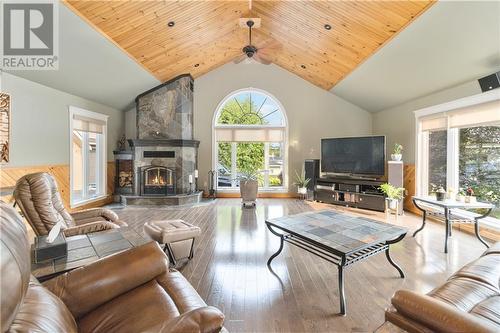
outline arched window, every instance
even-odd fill
[[[214,162],[217,173],[217,183],[219,189],[225,189],[238,188],[240,176],[247,173],[257,173],[261,189],[276,190],[287,188],[286,163],[287,139],[287,123],[285,114],[282,106],[276,99],[266,92],[255,89],[244,89],[231,93],[220,103],[214,118],[214,149],[215,155]]]

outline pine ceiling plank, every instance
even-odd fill
[[[330,89],[372,55],[433,4],[435,0],[397,1],[253,1],[252,16],[262,17],[262,27],[254,30],[254,44],[258,47],[271,38],[282,44],[282,48],[266,53],[272,62],[324,89]],[[167,80],[180,74],[189,73],[197,77],[232,60],[241,54],[241,49],[246,43],[247,30],[238,26],[239,18],[248,13],[248,1],[98,1],[64,0],[69,7],[161,81]],[[328,31],[324,29],[324,24],[330,24],[333,28]],[[168,21],[175,21],[175,27],[167,27]]]

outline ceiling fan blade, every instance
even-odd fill
[[[256,53],[255,55],[254,53],[253,59],[258,62],[262,64],[267,65],[271,64],[271,61],[267,59],[258,53]]]
[[[246,58],[247,60],[247,56],[244,54],[243,54],[239,56],[232,61],[236,64],[243,62]]]

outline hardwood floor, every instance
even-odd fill
[[[256,209],[241,209],[240,199],[219,199],[212,203],[190,208],[161,208],[127,207],[115,210],[124,221],[141,233],[145,221],[162,219],[179,218],[199,226],[203,231],[196,243],[194,259],[180,270],[193,285],[207,303],[222,310],[226,317],[225,327],[232,332],[371,332],[384,322],[384,310],[390,303],[390,298],[396,290],[404,288],[425,293],[442,283],[455,271],[481,254],[486,248],[472,235],[456,230],[450,240],[448,256],[443,253],[444,226],[437,223],[428,223],[425,229],[414,238],[410,234],[420,226],[420,218],[410,213],[396,221],[391,215],[386,222],[408,227],[409,233],[403,241],[391,247],[391,255],[407,274],[403,280],[382,254],[375,256],[355,265],[347,267],[345,274],[346,282],[347,316],[338,316],[339,304],[336,266],[286,243],[284,250],[273,262],[272,266],[277,275],[273,275],[266,266],[266,260],[279,248],[279,239],[268,231],[264,224],[265,219],[312,210],[323,209],[347,210],[341,207],[292,199],[259,199]],[[385,214],[368,211],[349,210],[355,214],[386,221]]]

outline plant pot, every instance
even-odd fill
[[[389,209],[395,210],[397,207],[398,199],[388,199],[388,203]]]
[[[473,203],[477,202],[477,200],[475,196],[466,196],[465,198],[465,202],[468,203]]]
[[[457,195],[456,197],[456,201],[463,203],[465,202],[465,196],[463,195]]]
[[[305,187],[298,187],[298,194],[304,195],[307,194],[307,188]]]
[[[255,180],[249,180],[247,181],[240,181],[240,192],[242,200],[244,203],[249,202],[255,202],[257,197],[258,189],[258,182]]]
[[[401,161],[402,158],[402,154],[391,154],[391,157],[392,161]]]
[[[446,197],[446,192],[438,192],[440,191],[436,192],[436,200],[439,201],[444,201]]]

